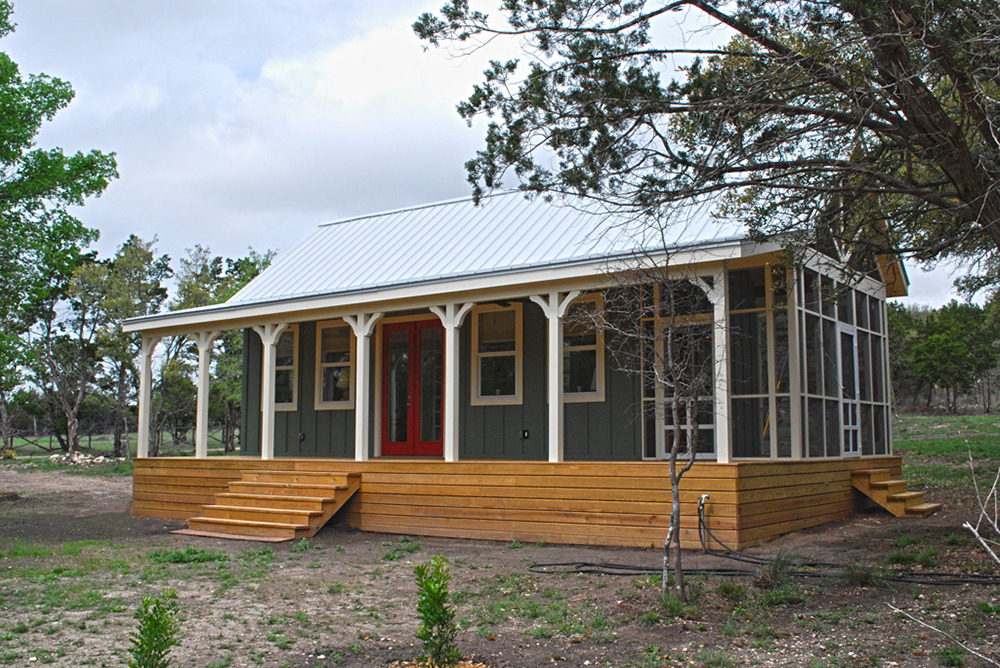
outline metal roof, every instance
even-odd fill
[[[580,200],[527,200],[521,192],[512,191],[486,196],[477,207],[467,198],[326,223],[292,249],[279,255],[272,265],[225,303],[229,307],[314,296],[371,291],[398,286],[596,261],[641,253],[740,241],[746,232],[738,225],[715,219],[702,210],[679,215],[663,226],[600,211],[596,205]]]

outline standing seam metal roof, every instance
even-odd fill
[[[647,223],[599,211],[593,204],[580,200],[546,201],[540,197],[530,201],[521,193],[514,191],[486,196],[478,207],[468,198],[326,223],[296,246],[279,256],[273,264],[228,301],[228,306],[377,289],[401,285],[573,263],[688,246],[737,241],[746,236],[743,227],[704,215],[686,217],[664,227],[665,233]]]

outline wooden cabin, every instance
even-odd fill
[[[138,458],[135,463],[134,514],[188,519],[192,533],[282,539],[313,535],[331,518],[365,531],[488,539],[641,546],[663,545],[671,503],[667,456],[675,437],[697,440],[697,462],[682,480],[682,544],[698,546],[697,501],[706,494],[705,522],[719,541],[736,548],[849,516],[869,497],[896,515],[926,515],[938,509],[900,482],[900,458],[892,454],[885,298],[906,293],[902,265],[890,262],[848,280],[837,258],[815,252],[790,269],[781,264],[778,245],[751,243],[742,227],[695,213],[662,226],[601,212],[581,202],[529,200],[514,192],[487,196],[478,207],[464,199],[324,224],[224,304],[133,319],[124,328],[143,333]],[[600,313],[616,279],[637,261],[661,268],[699,293],[684,317],[701,326],[712,381],[694,418],[670,419],[662,385],[644,380],[645,368],[622,369],[611,349],[620,335],[574,315]],[[148,458],[151,361],[159,339],[186,334],[200,349],[195,457]],[[222,330],[244,331],[243,413],[239,456],[207,457],[209,372],[213,341]],[[651,331],[662,325],[656,309],[636,314]]]

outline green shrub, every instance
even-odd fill
[[[965,661],[965,652],[962,648],[955,644],[951,644],[943,647],[937,652],[937,656],[942,665],[952,667],[959,667],[964,665]]]
[[[419,593],[417,609],[420,619],[420,625],[415,635],[422,642],[425,655],[418,659],[429,661],[438,668],[454,666],[461,659],[461,654],[455,644],[458,631],[453,607],[449,603],[449,583],[451,578],[447,559],[440,556],[433,556],[430,565],[422,564],[415,567],[416,583]]]
[[[169,653],[172,647],[177,644],[178,620],[178,612],[176,602],[176,590],[167,590],[156,596],[142,597],[141,609],[135,614],[139,621],[138,629],[130,635],[131,648],[128,653],[132,656],[128,663],[128,668],[166,668],[170,667]]]

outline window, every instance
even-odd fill
[[[521,404],[522,366],[521,346],[522,342],[522,304],[505,305],[491,304],[477,307],[473,312],[472,325],[473,352],[472,369],[472,405],[501,404]]]
[[[599,293],[578,298],[569,308],[564,318],[563,329],[563,386],[564,402],[597,402],[604,401],[604,349],[603,330],[596,326],[602,306],[602,297]]]
[[[349,409],[353,407],[353,385],[354,373],[353,362],[354,338],[350,327],[341,321],[317,324],[317,350],[316,395],[315,408],[320,409]]]
[[[280,334],[275,347],[275,393],[274,397],[276,410],[295,410],[297,399],[297,386],[298,332],[297,326],[290,326]]]

